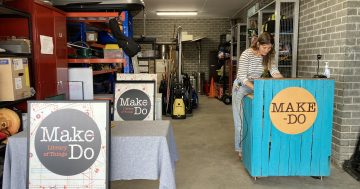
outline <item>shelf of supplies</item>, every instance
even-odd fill
[[[125,59],[110,59],[94,58],[90,58],[88,59],[68,59],[68,63],[73,64],[89,64],[98,63],[102,64],[111,63],[124,63],[126,62]]]
[[[69,19],[66,21],[71,22],[76,22],[91,23],[106,23],[110,21],[107,19],[96,20],[94,19],[81,19],[83,20],[79,19]]]
[[[141,60],[146,59],[156,59],[156,57],[136,57],[140,60],[141,58]]]
[[[282,35],[293,35],[293,33],[291,32],[283,32],[278,34]]]
[[[0,57],[19,57],[32,58],[32,54],[26,53],[14,53],[4,52],[0,52]]]
[[[66,17],[116,17],[120,14],[117,12],[68,12],[67,14],[66,12]]]
[[[70,23],[84,23],[90,27],[88,29],[96,31],[104,31],[111,32],[111,30],[109,28],[107,22],[108,24],[109,20],[98,20],[92,19],[94,20],[81,19],[83,20],[77,19],[68,19],[67,22]]]
[[[112,73],[118,70],[114,69],[107,69],[109,70],[105,70],[93,71],[93,75],[97,75],[109,73]]]
[[[279,33],[279,35],[293,35],[293,33],[291,32],[281,32],[283,33]],[[271,35],[275,35],[275,33],[271,33]]]
[[[279,55],[287,55],[291,56],[292,52],[287,50],[288,51],[284,50],[286,51],[279,51]]]
[[[30,15],[24,12],[16,10],[17,9],[10,8],[5,6],[0,3],[0,17],[3,18],[10,18],[19,17],[30,18]]]
[[[4,107],[11,106],[15,105],[28,100],[32,99],[32,97],[28,97],[26,98],[20,99],[13,101],[0,101],[0,107]]]
[[[90,45],[89,46],[96,48],[104,49],[105,47],[105,45],[96,43],[97,42],[86,42]]]

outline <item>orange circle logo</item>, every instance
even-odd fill
[[[279,130],[287,134],[298,134],[304,132],[311,127],[316,119],[318,111],[317,103],[314,97],[310,92],[303,88],[297,87],[290,87],[285,89],[284,89],[277,94],[275,96],[271,101],[269,113],[270,113],[270,118],[274,126]]]

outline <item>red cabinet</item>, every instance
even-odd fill
[[[68,72],[67,68],[66,25],[66,13],[53,7],[36,0],[16,0],[9,3],[10,6],[31,14],[32,20],[33,52],[34,56],[34,60],[32,69],[33,71],[31,78],[33,81],[36,92],[36,99],[42,99],[62,94],[68,95]],[[41,54],[41,44],[40,37],[41,35],[45,36],[52,37],[53,49],[53,54]]]
[[[33,35],[34,43],[35,73],[35,77],[36,99],[43,99],[46,97],[53,96],[57,95],[57,89],[56,84],[57,80],[56,71],[56,59],[55,48],[54,49],[53,54],[41,54],[41,47],[40,36],[48,36],[53,38],[53,43],[55,47],[54,30],[54,23],[53,10],[40,4],[35,3],[33,9],[32,15],[33,21]]]
[[[55,40],[56,62],[57,87],[57,94],[65,94],[67,98],[68,96],[68,71],[67,53],[66,24],[66,18],[64,15],[57,12],[54,12],[54,27],[55,37],[54,35]]]

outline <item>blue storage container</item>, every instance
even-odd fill
[[[103,44],[117,44],[117,40],[113,37],[113,35],[106,31],[101,31],[99,32],[98,33],[98,43]]]

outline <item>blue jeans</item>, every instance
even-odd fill
[[[253,90],[245,86],[240,86],[238,85],[239,81],[235,80],[233,84],[232,95],[232,103],[233,115],[235,131],[235,151],[242,152],[242,140],[243,132],[242,134],[243,122],[243,110],[242,101],[244,96],[248,94],[253,93]]]

